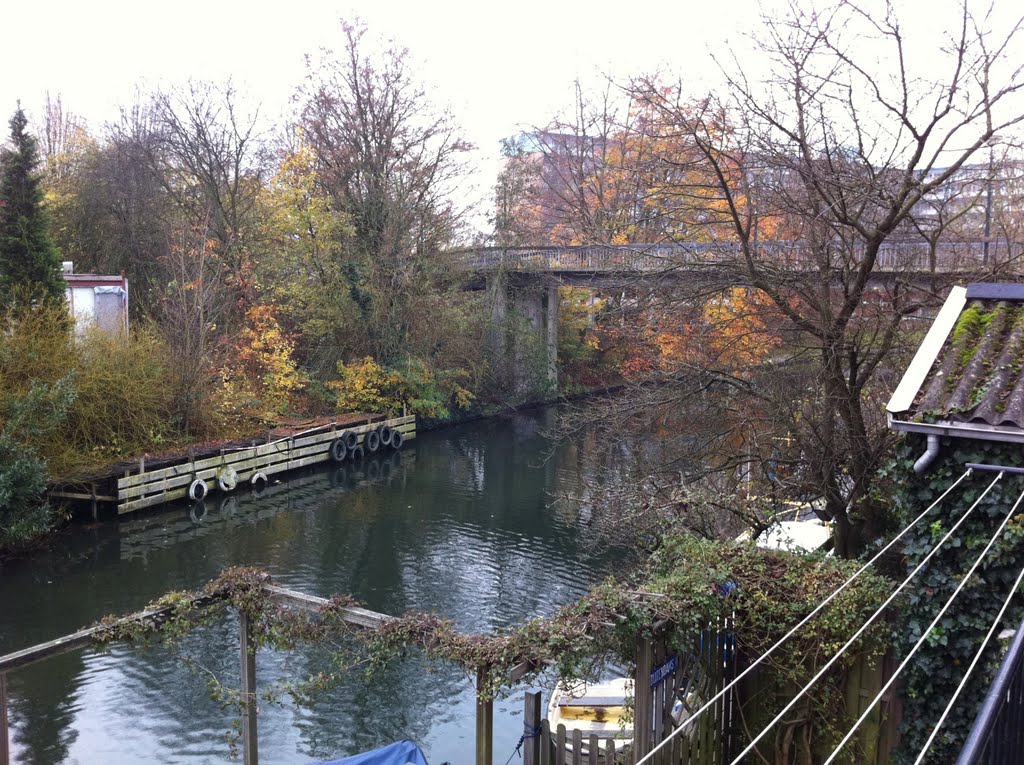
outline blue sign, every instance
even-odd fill
[[[650,677],[650,687],[653,689],[676,671],[677,665],[677,656],[672,656],[665,662],[653,670]]]

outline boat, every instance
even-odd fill
[[[564,725],[566,730],[566,746],[571,750],[574,731],[580,730],[583,741],[583,753],[589,756],[589,736],[596,735],[600,738],[602,751],[608,738],[613,740],[617,752],[632,743],[633,733],[631,724],[627,722],[627,698],[632,696],[632,679],[617,678],[597,683],[588,683],[570,686],[560,681],[551,696],[548,708],[548,719],[552,736],[560,725]]]

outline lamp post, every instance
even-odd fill
[[[988,169],[986,183],[986,193],[985,216],[983,250],[983,266],[989,267],[991,227],[993,186],[992,172],[993,174],[993,148],[990,141],[989,150]]]

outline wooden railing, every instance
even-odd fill
[[[107,624],[92,626],[50,641],[0,656],[0,765],[10,765],[9,723],[6,678],[7,673],[52,657],[94,645],[104,633],[122,627],[140,624],[159,624],[174,616],[176,605],[137,612]],[[252,626],[243,613],[239,611],[241,685],[240,696],[242,703],[240,742],[244,765],[258,765],[256,667],[255,641]],[[487,691],[486,675],[488,667],[477,669],[476,765],[491,765],[493,757],[493,699]],[[267,595],[282,607],[305,610],[317,613],[330,602],[326,599],[265,583],[263,588]],[[350,625],[366,629],[376,629],[393,617],[358,607],[346,607],[341,610],[341,618]],[[536,668],[533,664],[525,662],[510,670],[510,682],[516,682]],[[215,594],[200,598],[199,603],[213,603],[219,598]]]
[[[6,676],[9,672],[55,656],[95,644],[99,637],[110,630],[137,624],[159,624],[174,615],[176,606],[168,606],[135,613],[111,623],[92,626],[41,644],[0,656],[0,765],[10,765],[10,752],[6,687]],[[241,700],[243,704],[241,724],[241,744],[244,765],[258,765],[255,643],[252,628],[244,614],[239,611],[240,632]],[[268,595],[283,606],[318,612],[328,601],[324,599],[267,584],[264,588]],[[357,607],[342,608],[342,619],[349,624],[368,629],[377,629],[389,616]],[[200,601],[208,603],[217,601],[217,596],[211,595]]]
[[[737,719],[739,706],[746,706],[745,722],[755,730],[762,724],[761,717],[774,712],[775,703],[762,708],[757,699],[763,695],[774,703],[774,685],[761,686],[758,675],[725,694],[705,714],[687,723],[688,713],[716,695],[736,676],[736,659],[731,624],[706,629],[691,651],[677,654],[665,638],[639,641],[634,686],[634,720],[631,743],[557,726],[553,729],[542,714],[540,693],[526,693],[522,748],[524,765],[621,765],[636,762],[667,737],[672,740],[654,755],[654,765],[723,765],[728,762],[741,734]],[[106,630],[132,624],[160,623],[174,615],[174,606],[141,611],[109,624],[91,627],[0,657],[0,765],[10,765],[6,685],[6,673],[51,657],[92,645]],[[240,613],[241,721],[241,748],[245,765],[258,763],[256,661],[252,627]],[[857,715],[891,671],[890,662],[864,656],[847,672],[846,693],[849,714]],[[895,741],[900,717],[898,709],[888,708],[861,731],[862,762],[872,765],[887,762]],[[489,765],[493,762],[493,701],[487,690],[487,666],[478,669],[476,729],[476,764]],[[328,600],[265,583],[265,593],[282,607],[319,612]],[[343,609],[342,619],[353,626],[374,630],[392,617],[355,606]],[[509,679],[514,683],[537,667],[526,662],[512,669]],[[1018,704],[1008,719],[1011,731],[1021,720]],[[682,719],[673,719],[677,700],[683,705]],[[981,750],[987,742],[989,727],[980,736]],[[1012,670],[1019,683],[1019,661]],[[994,691],[997,702],[1001,691]]]

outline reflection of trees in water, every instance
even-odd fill
[[[422,742],[433,728],[446,723],[457,722],[452,700],[467,690],[466,674],[454,666],[443,666],[414,655],[376,673],[370,683],[357,673],[353,673],[335,687],[317,697],[310,706],[295,710],[293,724],[302,738],[304,754],[317,759],[353,754],[406,738]],[[298,663],[303,665],[300,674],[328,668],[324,653],[314,649],[286,661],[291,676]]]
[[[4,610],[18,615],[0,639],[0,652],[47,640],[92,622],[104,614],[138,609],[168,590],[198,588],[228,565],[266,566],[283,585],[321,596],[346,591],[378,611],[434,610],[454,618],[464,630],[485,630],[548,611],[576,596],[599,573],[581,551],[575,519],[568,523],[548,506],[557,486],[566,488],[578,457],[548,450],[552,414],[527,413],[416,438],[387,470],[357,464],[293,474],[258,498],[245,489],[207,502],[204,513],[180,506],[69,536],[67,546],[4,572]],[[204,676],[184,666],[174,653],[116,648],[109,654],[73,654],[10,674],[17,746],[33,764],[90,758],[89,747],[104,748],[109,761],[228,761],[223,736],[233,716],[209,699]],[[472,715],[472,686],[462,671],[414,658],[383,673],[372,685],[353,675],[306,708],[264,706],[260,719],[261,747],[270,761],[294,758],[296,747],[314,758],[349,753],[404,736],[429,740],[458,760],[467,723],[457,715]],[[234,689],[238,683],[236,622],[231,617],[187,639],[188,654]],[[305,649],[290,654],[259,653],[258,686],[262,690],[278,679],[298,680],[323,667],[324,653]],[[61,582],[61,587],[40,587],[44,581]]]
[[[593,521],[595,509],[610,496],[635,480],[637,445],[634,440],[610,440],[599,430],[591,428],[576,433],[574,438],[565,442],[552,455],[553,470],[551,492],[556,501],[553,505],[566,523],[581,522],[588,526]]]
[[[798,467],[801,456],[788,435],[794,414],[772,411],[773,403],[742,385],[738,388],[708,379],[686,386],[642,388],[566,414],[562,421],[564,437],[574,445],[559,452],[566,465],[563,512],[576,514],[602,540],[641,542],[667,523],[679,523],[695,533],[714,538],[731,537],[749,527],[762,525],[771,515],[786,508],[786,501],[801,496]]]
[[[18,760],[26,765],[47,765],[63,761],[78,734],[71,726],[76,712],[76,692],[78,688],[78,678],[84,667],[79,653],[75,652],[24,668],[8,675],[8,689],[15,750],[21,750]]]
[[[567,524],[549,507],[559,470],[559,457],[551,458],[546,431],[554,422],[554,410],[500,418],[486,425],[494,436],[485,440],[454,436],[421,445],[417,465],[428,469],[411,477],[411,492],[435,492],[433,516],[420,526],[420,538],[426,543],[403,552],[404,590],[420,602],[413,604],[456,616],[462,629],[485,630],[505,625],[524,616],[550,612],[557,605],[576,597],[593,575],[593,565],[584,560],[574,523]],[[567,578],[564,567],[571,560],[576,576]],[[486,486],[477,482],[479,476],[486,477]]]

